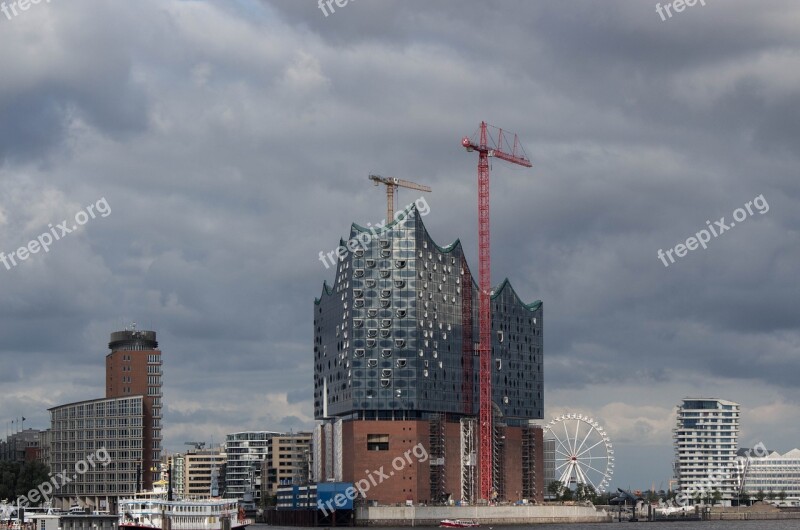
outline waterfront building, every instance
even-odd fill
[[[272,437],[270,441],[270,448],[266,457],[262,464],[262,488],[265,495],[276,496],[279,486],[286,485],[304,485],[308,483],[312,456],[311,448],[312,432],[301,432],[299,433],[284,433]]]
[[[744,481],[743,490],[753,499],[760,491],[774,499],[787,501],[795,505],[800,499],[800,449],[795,448],[784,454],[774,451],[762,456],[750,449],[748,458],[743,450],[739,451],[739,465]]]
[[[314,417],[322,422],[314,433],[314,477],[319,481],[359,482],[368,470],[387,469],[396,457],[408,460],[391,478],[371,487],[367,498],[388,503],[408,501],[438,503],[454,500],[475,503],[478,483],[477,418],[479,411],[478,290],[459,241],[445,247],[435,244],[413,205],[387,226],[367,228],[352,224],[349,241],[350,251],[341,252],[333,284],[324,283],[321,296],[314,303]],[[542,431],[535,421],[543,418],[542,301],[525,304],[505,279],[492,292],[492,391],[494,411],[494,488],[497,500],[543,499]],[[407,457],[414,451],[427,457]]]
[[[232,498],[243,499],[246,493],[252,493],[254,501],[258,502],[261,497],[262,487],[262,463],[267,459],[271,446],[271,439],[281,433],[269,431],[247,431],[228,434],[226,435],[225,450],[227,457],[225,472],[226,497]]]
[[[162,405],[162,362],[155,331],[137,330],[135,323],[128,329],[112,333],[108,347],[111,351],[106,357],[106,398],[142,395],[143,401],[142,490],[152,490],[154,482],[160,480],[160,465],[162,458],[161,435]]]
[[[129,397],[97,399],[63,405],[49,409],[51,420],[51,437],[48,464],[52,472],[69,479],[54,490],[54,507],[68,510],[74,504],[89,507],[94,510],[114,512],[117,500],[121,497],[131,496],[140,489],[141,465],[143,458],[143,396],[131,396]],[[86,473],[76,473],[77,469],[85,467],[79,462],[87,463]],[[93,463],[88,462],[90,456]]]
[[[676,426],[673,432],[675,456],[674,469],[678,490],[687,496],[688,502],[693,502],[696,493],[711,490],[718,490],[722,496],[721,503],[728,506],[737,495],[736,461],[738,444],[740,405],[736,403],[715,398],[685,398],[677,408],[677,417]]]
[[[180,453],[168,455],[166,463],[172,474],[172,485],[173,493],[179,496],[184,495],[185,485],[185,455]]]
[[[46,437],[45,461],[54,472],[65,471],[71,475],[75,465],[100,450],[106,451],[112,460],[108,465],[79,476],[72,482],[54,491],[54,505],[67,509],[75,503],[97,510],[115,510],[118,499],[140,491],[152,490],[154,483],[160,480],[161,453],[162,367],[161,355],[154,331],[137,330],[134,324],[128,329],[111,333],[108,346],[111,351],[106,357],[105,398],[61,405],[50,409],[51,428]]]
[[[226,454],[220,448],[215,449],[200,449],[187,451],[182,457],[184,466],[183,471],[183,487],[181,491],[184,497],[191,498],[205,498],[221,495],[219,476],[226,462]]]

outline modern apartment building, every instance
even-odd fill
[[[800,501],[800,449],[796,448],[784,454],[774,451],[766,455],[754,456],[752,450],[749,458],[742,454],[740,449],[739,465],[744,481],[743,491],[753,498],[760,492],[775,498],[787,501]]]
[[[225,450],[227,457],[227,462],[225,468],[226,497],[241,499],[245,497],[245,493],[252,492],[253,498],[256,502],[260,501],[262,489],[262,464],[268,457],[271,447],[271,439],[281,433],[269,431],[246,431],[226,435]]]
[[[267,495],[276,496],[278,487],[282,485],[304,485],[308,483],[310,471],[312,464],[312,433],[308,432],[286,433],[278,435],[272,437],[269,452],[262,464],[262,489]]]
[[[54,474],[69,478],[54,491],[54,507],[68,510],[73,504],[114,512],[118,498],[135,494],[141,488],[141,478],[146,472],[141,466],[143,459],[143,396],[126,397],[90,400],[50,408],[51,430],[47,463]],[[86,467],[86,473],[78,472]]]
[[[184,495],[185,485],[185,461],[184,454],[178,453],[174,454],[170,454],[167,458],[167,465],[172,474],[172,483],[173,493],[180,496]]]
[[[737,495],[737,475],[736,471],[739,427],[740,405],[734,402],[713,398],[686,398],[677,408],[677,422],[673,433],[675,454],[674,470],[678,490],[686,495],[691,503],[696,492],[704,492],[708,490],[718,490],[722,496],[722,503],[728,506]]]
[[[436,245],[413,206],[382,229],[351,225],[349,251],[341,252],[333,284],[324,283],[321,296],[314,303],[314,416],[323,422],[315,432],[314,476],[320,481],[331,479],[356,482],[364,477],[365,469],[387,468],[392,461],[418,446],[426,450],[430,458],[409,463],[391,479],[370,489],[369,499],[392,503],[408,501],[437,503],[452,499],[475,503],[478,480],[477,449],[479,398],[477,347],[479,294],[459,240],[445,247]],[[491,292],[492,330],[492,390],[494,410],[494,488],[497,499],[543,499],[542,431],[534,422],[543,418],[542,301],[524,304],[506,279]]]
[[[221,495],[220,484],[220,474],[226,463],[226,454],[220,449],[200,449],[186,452],[182,457],[184,466],[183,471],[183,486],[182,493],[185,498],[205,498]]]

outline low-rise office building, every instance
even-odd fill
[[[753,499],[760,491],[777,499],[792,501],[800,501],[800,449],[796,448],[784,454],[774,451],[764,456],[753,456],[752,451],[749,459],[746,455],[739,456],[739,467],[742,471],[744,482],[743,490]]]

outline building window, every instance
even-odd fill
[[[389,451],[389,434],[367,434],[367,451]]]

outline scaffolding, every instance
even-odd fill
[[[343,422],[341,418],[337,418],[333,424],[334,461],[333,464],[333,476],[336,482],[341,482],[343,479]]]
[[[498,420],[500,414],[493,414],[493,457],[492,455],[493,470],[492,499],[502,500],[506,500],[505,475],[504,469],[505,455],[505,441],[506,425]]]
[[[443,414],[432,414],[429,421],[429,455],[430,477],[430,489],[431,501],[435,504],[444,503],[447,501],[446,472],[445,460],[446,456],[446,416]]]
[[[535,470],[536,458],[536,427],[529,426],[522,429],[522,497],[526,499],[536,499],[536,474]]]
[[[461,468],[461,498],[462,502],[471,504],[475,502],[477,452],[477,420],[472,416],[471,418],[461,418],[460,423]]]

